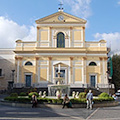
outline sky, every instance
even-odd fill
[[[112,51],[115,51],[120,50],[119,44],[120,46],[120,0],[0,0],[0,48],[14,48],[15,46],[15,41],[19,39],[20,39],[24,41],[36,41],[36,27],[35,20],[39,19],[54,13],[58,12],[58,8],[61,1],[63,4],[64,12],[68,13],[83,19],[87,20],[85,36],[86,41],[98,41],[102,39],[106,40],[108,45],[106,46],[111,47]]]

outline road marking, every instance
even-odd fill
[[[100,109],[98,108],[85,119],[88,120]]]
[[[92,120],[120,120],[119,118],[103,118],[99,119],[95,118],[96,119],[89,119]]]
[[[31,114],[29,115],[34,114],[39,114],[39,112],[6,112],[6,114]]]
[[[60,113],[58,114],[64,116],[69,117],[75,119],[82,120],[86,120],[84,119],[79,117],[73,116],[71,116],[67,114],[63,113]],[[46,111],[53,113],[56,113],[54,112],[53,112],[50,110],[43,109]]]

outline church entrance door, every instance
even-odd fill
[[[31,75],[26,75],[26,87],[31,87]]]
[[[90,85],[91,87],[95,87],[96,81],[96,76],[95,75],[91,75],[90,78]]]

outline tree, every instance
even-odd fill
[[[113,55],[112,59],[113,69],[113,73],[112,82],[115,86],[115,90],[116,90],[120,89],[120,55]]]

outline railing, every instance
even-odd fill
[[[14,83],[13,86],[15,88],[20,88],[25,87],[25,84],[21,83]]]
[[[104,88],[114,88],[114,85],[112,84],[97,84],[94,86],[90,85],[92,84],[86,84],[78,83],[76,84],[71,84],[71,87],[78,88],[78,87],[83,88],[97,88],[95,89]]]
[[[36,47],[37,43],[32,41],[30,42],[17,42],[16,44],[16,48],[21,48],[19,49],[23,48],[22,49],[26,48],[27,49]]]
[[[91,48],[96,47],[100,47],[101,48],[106,47],[106,42],[99,42],[101,41],[97,42],[88,42],[88,41],[84,43],[85,42],[80,42],[78,43],[82,45],[78,46],[75,45],[74,47],[73,43],[74,44],[77,42],[75,41],[71,43],[72,45],[68,46],[68,45],[64,47],[67,48],[79,48],[84,47],[89,48],[93,47]],[[22,42],[24,41],[20,41],[16,42],[16,48],[24,48],[22,49],[27,48],[25,49],[32,48],[37,47],[37,46],[37,42],[36,41]],[[56,46],[48,46],[50,45],[47,46],[45,47],[53,48],[56,48]],[[46,46],[39,46],[38,47],[44,47]]]
[[[86,42],[85,45],[85,47],[106,47],[106,43],[94,42]]]

